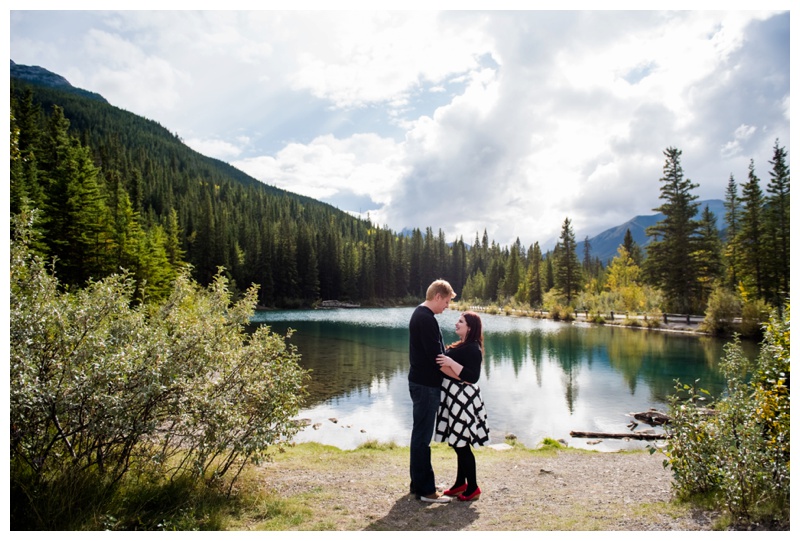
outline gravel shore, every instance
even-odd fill
[[[625,531],[712,530],[715,516],[672,501],[671,473],[662,466],[663,455],[646,451],[609,453],[578,451],[569,449],[543,452],[517,448],[500,449],[482,448],[476,450],[479,484],[483,492],[479,500],[467,503],[455,501],[445,504],[424,504],[408,493],[408,455],[405,449],[346,451],[320,446],[313,452],[295,456],[291,449],[263,467],[264,483],[268,489],[283,497],[293,497],[311,508],[310,519],[299,525],[298,530],[423,530],[550,531]],[[433,462],[438,484],[449,486],[455,475],[455,456],[450,448],[434,445]]]

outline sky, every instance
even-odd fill
[[[236,1],[224,4],[232,11],[185,11],[170,1],[102,2],[120,11],[58,10],[59,3],[10,0],[10,59],[19,64],[40,66],[65,77],[74,86],[99,93],[113,105],[158,122],[198,152],[226,162],[268,184],[326,202],[398,232],[409,228],[443,230],[449,242],[461,236],[468,245],[485,232],[498,244],[552,245],[568,218],[578,241],[659,207],[664,151],[671,146],[682,151],[681,164],[699,199],[723,199],[730,176],[744,184],[751,159],[765,189],[776,141],[788,150],[790,166],[790,19],[787,2],[691,2],[697,8],[670,11],[615,9],[591,11],[563,1],[564,10],[503,9],[455,11],[436,2],[402,4],[410,9],[367,11],[362,9],[238,11]],[[490,3],[463,1],[460,5],[479,8]],[[653,2],[674,9],[681,4]]]

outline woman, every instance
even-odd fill
[[[485,444],[489,439],[489,430],[487,424],[487,417],[479,388],[476,384],[480,376],[483,353],[483,336],[481,319],[476,313],[468,311],[461,315],[455,326],[456,333],[460,340],[450,345],[444,354],[438,355],[437,362],[444,375],[441,394],[441,402],[437,418],[435,440],[439,442],[446,441],[456,451],[458,467],[455,482],[451,488],[443,493],[447,496],[456,497],[462,501],[477,500],[481,493],[476,481],[476,463],[471,447]]]

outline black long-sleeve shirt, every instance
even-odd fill
[[[482,360],[483,356],[480,346],[477,342],[469,342],[462,345],[447,350],[446,355],[462,366],[462,369],[459,375],[460,380],[469,383],[476,383],[480,377]]]
[[[436,357],[445,350],[439,325],[432,311],[424,305],[420,305],[414,310],[409,323],[409,350],[410,368],[408,378],[410,382],[431,387],[440,387],[443,376],[436,361]]]

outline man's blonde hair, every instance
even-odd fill
[[[449,295],[450,300],[456,296],[456,294],[451,285],[446,280],[440,279],[431,283],[426,292],[426,300],[429,301],[434,300],[435,296],[438,294],[445,298]]]

